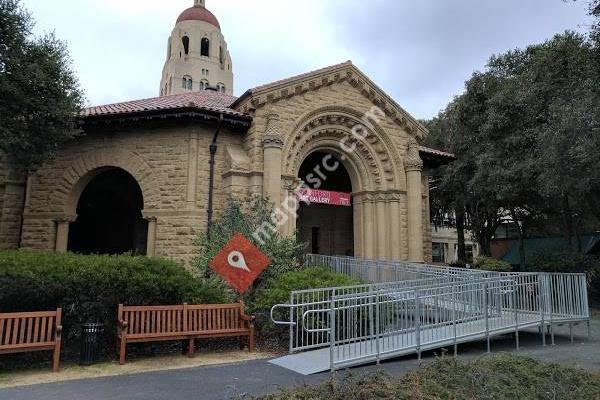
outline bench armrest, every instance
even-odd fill
[[[250,322],[254,322],[256,318],[255,316],[249,316],[242,313],[240,316],[242,320]]]
[[[119,328],[124,329],[126,329],[128,326],[128,321],[123,320],[119,320],[118,322]]]
[[[63,330],[63,326],[61,325],[57,325],[56,328],[56,335],[60,336]]]

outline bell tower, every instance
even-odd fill
[[[160,96],[172,95],[204,90],[208,88],[213,88],[220,92],[233,95],[233,85],[234,77],[232,60],[218,20],[205,6],[205,0],[194,0],[194,5],[181,13],[172,32],[167,44],[167,54],[160,85]]]

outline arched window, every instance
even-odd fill
[[[226,89],[225,85],[222,83],[218,83],[217,86],[217,90],[220,92],[225,93]]]
[[[184,76],[182,79],[182,87],[183,89],[192,90],[193,86],[193,81],[191,77],[189,76]]]
[[[208,38],[203,38],[201,41],[201,56],[204,56],[209,57],[210,55],[210,42]]]
[[[188,36],[184,36],[182,37],[182,41],[184,48],[184,52],[187,56],[189,53],[189,48],[190,40]]]
[[[221,65],[223,65],[225,61],[224,58],[224,53],[223,48],[221,45],[219,48],[219,58]]]
[[[204,79],[200,82],[200,90],[206,90],[209,86],[210,85],[208,80]]]

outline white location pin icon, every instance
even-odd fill
[[[233,251],[229,254],[228,258],[228,262],[231,267],[244,270],[248,272],[251,272],[247,265],[244,257],[242,253],[238,251]]]

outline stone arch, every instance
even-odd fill
[[[158,180],[151,166],[137,154],[129,151],[112,148],[104,148],[83,155],[73,161],[70,167],[65,170],[53,195],[53,201],[61,207],[66,215],[75,215],[79,199],[83,191],[90,181],[99,174],[111,168],[119,168],[127,172],[136,180],[142,191],[145,209],[158,202],[159,195]]]
[[[371,176],[372,180],[368,186],[362,186],[366,190],[386,190],[390,189],[405,190],[406,186],[403,163],[392,142],[383,128],[367,119],[361,114],[351,108],[337,106],[335,107],[324,107],[306,114],[300,119],[287,138],[283,153],[285,162],[284,169],[285,173],[289,175],[296,173],[302,161],[302,155],[308,152],[317,150],[313,142],[327,138],[337,141],[336,147],[339,151],[342,147],[340,141],[345,137],[351,140],[353,128],[358,125],[364,126],[367,130],[368,135],[362,140],[352,140],[345,143],[355,143],[356,149],[352,154],[346,153],[347,157],[351,158],[360,159],[362,169],[360,171],[364,174],[363,183],[368,182]]]
[[[355,152],[351,153],[346,153],[342,151],[339,144],[341,139],[346,136],[344,131],[324,130],[311,135],[303,146],[299,147],[295,152],[295,156],[287,171],[287,175],[297,176],[302,165],[308,156],[317,151],[325,151],[333,154],[340,160],[348,172],[352,183],[353,191],[359,191],[372,190],[376,187],[377,183],[374,175],[370,174],[371,167],[367,159],[359,156]]]

